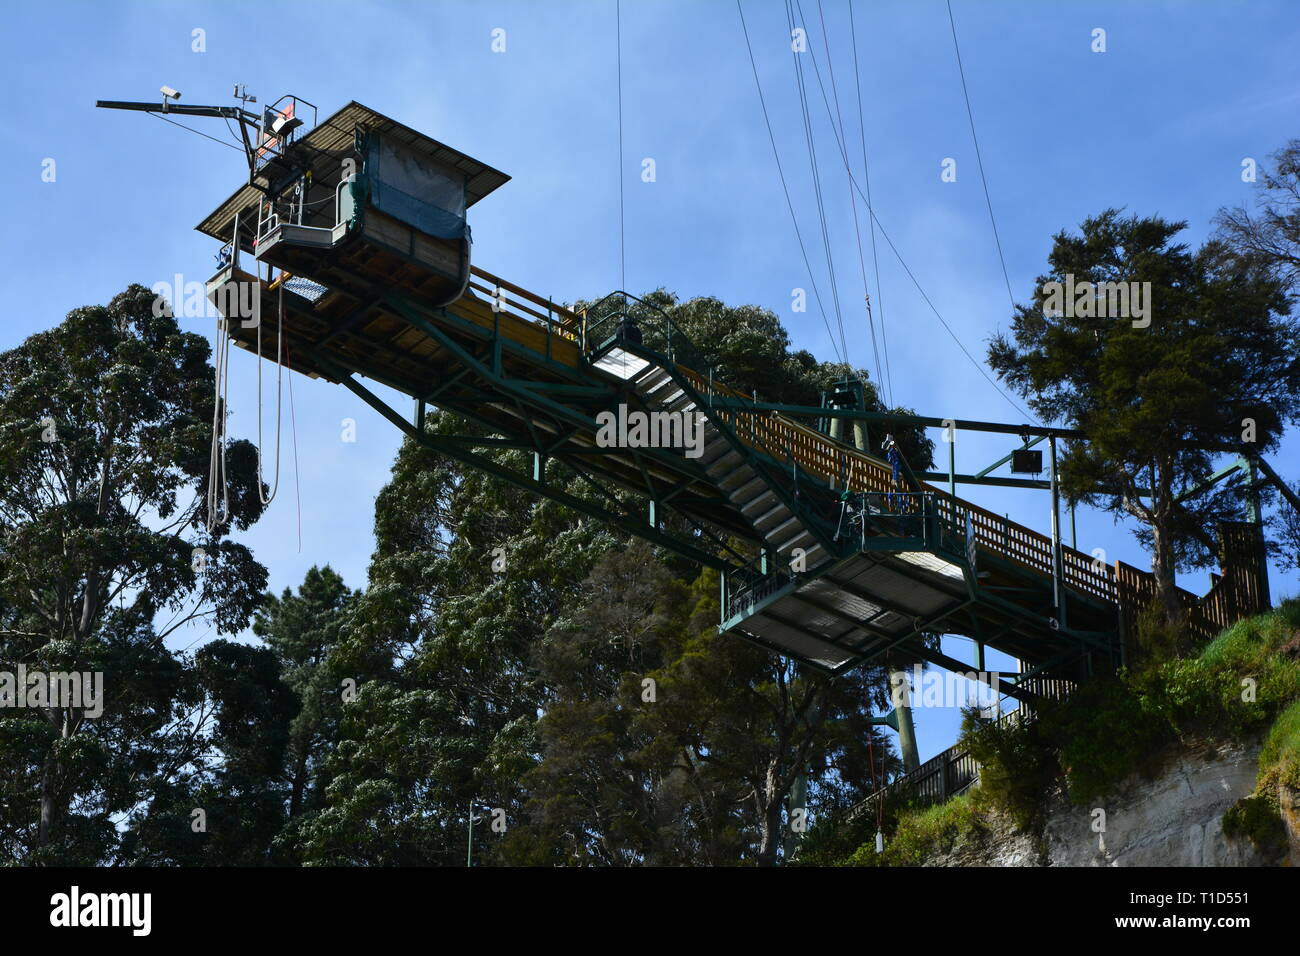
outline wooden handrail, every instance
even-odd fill
[[[544,307],[569,323],[576,325],[579,321],[579,316],[572,311],[540,297],[533,293],[496,276],[476,266],[471,266],[471,275],[480,277],[495,286],[508,291],[527,300],[535,305]]]
[[[781,462],[791,461],[801,469],[856,492],[885,493],[895,492],[891,466],[885,461],[776,412],[761,414],[716,408],[715,414],[730,422],[739,440]],[[961,527],[964,515],[970,515],[978,547],[1050,578],[1053,572],[1051,538],[922,481],[919,489],[934,496],[942,517],[953,527]],[[488,285],[471,281],[470,286],[500,299],[510,309],[558,330],[563,337],[576,340],[585,316],[549,301],[474,265],[470,274]],[[1115,569],[1104,565],[1100,571],[1094,558],[1062,544],[1060,548],[1060,574],[1064,586],[1114,602],[1119,601]],[[719,394],[737,398],[749,397],[717,380],[713,380],[679,363],[675,369],[701,394]],[[747,416],[746,428],[737,427],[742,414]],[[543,314],[526,303],[547,309]],[[518,298],[499,295],[503,290]]]
[[[891,466],[882,460],[775,412],[765,414],[718,411],[725,418],[734,421],[739,414],[749,415],[752,439],[739,429],[735,429],[741,440],[781,461],[789,454],[801,469],[844,484],[854,492],[887,493],[895,491]],[[934,495],[950,524],[960,526],[960,512],[971,514],[978,546],[1050,577],[1053,569],[1051,538],[923,482],[920,489]],[[1099,571],[1092,557],[1061,545],[1061,574],[1064,585],[1114,602],[1117,596],[1110,568]],[[709,384],[699,373],[678,364],[677,368],[700,392],[707,392]],[[711,384],[714,391],[743,398],[742,394],[715,381]]]

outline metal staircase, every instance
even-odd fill
[[[816,536],[783,498],[779,485],[753,461],[746,446],[730,433],[730,429],[708,414],[707,398],[699,395],[671,369],[641,357],[620,343],[606,348],[592,364],[596,367],[625,379],[649,409],[684,415],[700,414],[704,419],[704,449],[700,463],[711,484],[721,491],[769,550],[776,563],[786,565],[796,563],[802,568],[814,568],[829,557]]]

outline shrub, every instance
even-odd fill
[[[1044,734],[1045,726],[1037,720],[1017,720],[1001,724],[980,717],[972,708],[964,713],[961,739],[970,754],[980,764],[980,787],[992,805],[1009,813],[1019,827],[1037,832],[1045,819],[1047,796],[1060,773],[1055,749]]]
[[[1282,784],[1292,789],[1300,790],[1300,699],[1296,699],[1280,715],[1271,728],[1261,749],[1259,760],[1261,780]]]
[[[1267,858],[1275,860],[1286,854],[1288,844],[1286,831],[1276,800],[1268,795],[1258,793],[1242,798],[1225,812],[1222,824],[1224,835],[1235,838],[1248,838]]]
[[[886,842],[883,852],[876,853],[874,840],[859,847],[846,863],[856,866],[922,866],[938,854],[947,853],[958,847],[977,844],[988,833],[985,813],[971,794],[964,794],[945,803],[900,814],[897,826]]]
[[[1043,717],[1043,737],[1058,749],[1070,799],[1080,805],[1093,802],[1107,793],[1135,770],[1147,767],[1174,735],[1169,723],[1153,713],[1149,704],[1124,681],[1113,677],[1101,677],[1081,686],[1069,700]]]

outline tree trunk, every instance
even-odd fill
[[[1177,589],[1172,545],[1167,531],[1158,523],[1152,526],[1153,542],[1152,568],[1158,597],[1164,610],[1167,623],[1174,626],[1180,625],[1184,617],[1184,608]]]
[[[54,779],[56,775],[56,768],[53,758],[47,757],[42,773],[41,781],[40,812],[38,831],[38,847],[43,849],[48,845],[55,809]]]
[[[1172,626],[1180,626],[1184,617],[1184,607],[1177,591],[1173,536],[1171,528],[1174,505],[1173,486],[1173,462],[1167,459],[1162,459],[1152,464],[1152,506],[1151,510],[1153,543],[1152,569],[1154,574],[1158,598],[1164,611],[1166,622]]]
[[[783,795],[780,791],[778,767],[779,756],[773,758],[768,765],[762,792],[755,795],[759,813],[760,825],[760,838],[758,852],[758,861],[761,866],[775,866],[777,849],[781,841],[781,815]]]

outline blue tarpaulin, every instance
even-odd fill
[[[466,177],[460,171],[438,164],[431,158],[381,136],[371,135],[368,142],[366,167],[371,205],[429,235],[444,239],[458,239],[466,236]]]

